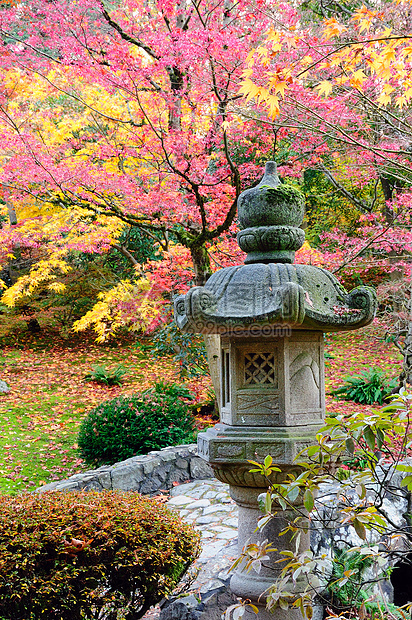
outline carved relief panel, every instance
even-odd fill
[[[287,419],[288,424],[310,424],[322,420],[324,408],[324,392],[322,334],[315,341],[306,339],[299,341],[298,337],[289,343],[289,403]]]

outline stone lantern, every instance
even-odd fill
[[[255,532],[259,516],[258,497],[268,485],[262,476],[251,472],[250,460],[261,461],[269,454],[281,471],[277,480],[284,480],[289,472],[295,470],[294,459],[299,452],[312,443],[323,422],[325,407],[323,333],[361,328],[373,319],[376,307],[375,293],[367,287],[359,287],[347,293],[334,276],[324,269],[309,265],[293,264],[295,253],[304,243],[305,233],[300,227],[304,214],[304,198],[298,190],[279,181],[275,162],[268,162],[262,179],[258,186],[241,193],[238,202],[239,231],[238,244],[247,254],[244,264],[222,269],[212,275],[204,287],[195,287],[175,300],[175,319],[181,330],[220,335],[220,423],[198,436],[199,453],[212,467],[218,479],[229,484],[232,496],[239,507],[239,551],[249,542],[258,542],[267,539],[280,551],[295,543],[278,534],[295,515],[282,511],[259,532]],[[249,599],[259,607],[258,620],[297,620],[302,618],[300,611],[276,609],[274,613],[265,610],[265,592],[281,571],[276,551],[260,572],[236,570],[231,580],[231,591],[244,599]],[[301,536],[301,549],[309,548],[309,534]],[[244,618],[256,619],[255,613],[247,612]]]

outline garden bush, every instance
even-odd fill
[[[16,496],[0,496],[0,617],[4,620],[93,620],[98,618],[136,620],[173,588],[198,553],[198,536],[191,527],[178,520],[163,504],[137,494],[111,491],[102,493],[94,492],[28,494]]]
[[[158,382],[154,388],[142,394],[128,397],[119,397],[101,404],[87,415],[81,424],[78,440],[80,455],[88,464],[110,464],[168,446],[190,443],[195,439],[194,421],[186,401],[191,396],[187,388],[173,384],[167,385]]]
[[[374,565],[373,557],[361,553],[355,548],[343,549],[334,549],[332,560],[332,569],[329,582],[325,590],[322,594],[322,598],[329,612],[333,613],[342,618],[347,617],[355,619],[362,617],[369,620],[381,620],[387,618],[392,620],[401,620],[406,617],[399,608],[388,602],[378,602],[373,594],[373,589],[368,580],[367,570]],[[390,612],[388,618],[386,612]]]
[[[180,331],[174,320],[164,326],[153,335],[150,347],[151,353],[160,358],[166,355],[173,355],[175,361],[179,364],[180,374],[181,377],[191,377],[204,376],[210,373],[207,358],[207,354],[203,337],[198,334],[187,333]]]
[[[347,400],[351,400],[357,403],[371,405],[375,403],[382,404],[397,386],[397,381],[393,380],[389,381],[385,374],[379,369],[370,369],[360,373],[359,375],[345,377],[346,384],[337,389],[331,393]]]

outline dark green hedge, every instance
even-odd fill
[[[165,447],[194,442],[195,434],[194,421],[185,398],[190,395],[187,388],[173,384],[169,385],[158,383],[152,390],[140,395],[117,398],[103,403],[89,413],[82,422],[78,438],[78,444],[81,458],[91,465],[110,464]]]

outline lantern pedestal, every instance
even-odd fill
[[[260,531],[256,532],[256,522],[262,514],[258,507],[258,497],[263,489],[239,487],[231,486],[231,494],[239,508],[239,536],[238,540],[239,554],[248,543],[262,543],[266,541],[271,541],[273,546],[277,547],[277,551],[268,554],[269,559],[265,560],[259,573],[252,571],[246,572],[241,564],[231,578],[231,589],[235,594],[244,599],[249,599],[260,608],[259,613],[259,618],[277,620],[283,618],[295,618],[301,620],[301,611],[296,612],[296,616],[292,615],[286,616],[284,610],[277,609],[273,612],[266,611],[265,607],[266,599],[265,595],[267,591],[279,576],[283,563],[278,564],[277,561],[282,558],[281,551],[297,547],[289,534],[279,536],[288,523],[296,518],[296,513],[292,510],[284,511],[278,506],[279,513],[263,527]],[[302,531],[300,539],[299,550],[303,551],[310,547],[309,530]],[[295,508],[304,513],[303,506],[296,502]],[[304,583],[303,588],[308,584]],[[301,521],[300,526],[304,526]],[[256,614],[252,616],[256,619]]]
[[[288,337],[265,337],[265,339],[236,336],[221,338],[221,417],[224,422],[198,435],[199,455],[210,463],[218,479],[229,484],[231,495],[239,507],[239,554],[248,543],[261,543],[267,539],[278,552],[271,552],[259,572],[244,570],[245,561],[236,570],[231,581],[231,589],[238,596],[250,600],[260,608],[259,619],[295,618],[301,620],[301,611],[290,611],[288,617],[281,608],[273,613],[265,610],[265,593],[279,575],[282,567],[277,561],[283,557],[279,552],[295,546],[288,535],[279,536],[280,532],[297,516],[293,510],[283,512],[278,505],[279,514],[261,530],[256,532],[257,521],[263,515],[259,509],[258,497],[267,490],[268,482],[261,474],[250,472],[253,467],[249,461],[263,461],[268,454],[282,471],[274,473],[271,482],[283,482],[289,473],[299,474],[301,469],[293,463],[298,454],[314,442],[316,434],[322,425],[324,410],[323,334],[297,330]],[[301,531],[300,547],[302,551],[309,547],[309,532]],[[305,508],[297,503],[296,508],[302,513]]]

